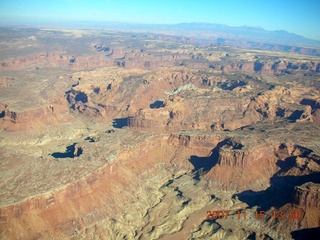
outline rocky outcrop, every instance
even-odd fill
[[[168,139],[168,144],[172,146],[181,146],[193,148],[205,148],[210,149],[210,150],[216,146],[219,141],[220,140],[216,137],[210,136],[203,135],[205,136],[195,136],[184,134],[170,134],[169,138]]]
[[[320,220],[320,204],[319,206],[320,198],[320,184],[312,182],[307,182],[303,184],[295,187],[292,195],[291,202],[287,204],[280,208],[280,210],[285,218],[282,218],[281,225],[277,225],[275,222],[271,223],[278,231],[287,232],[296,231],[299,229],[308,229],[319,228]]]
[[[320,184],[312,183],[313,182],[309,182],[297,187],[296,186],[292,199],[292,203],[299,208],[305,209],[303,210],[307,212],[307,209],[312,208],[319,209],[320,207]]]
[[[209,181],[214,185],[221,186],[226,189],[231,189],[239,191],[244,191],[250,189],[254,189],[255,191],[265,189],[269,184],[270,177],[278,171],[278,166],[276,165],[277,159],[273,150],[273,146],[265,144],[260,144],[253,146],[247,146],[233,140],[227,139],[217,144],[217,147],[212,152],[211,156],[218,162],[210,171],[203,176],[203,178]]]
[[[74,149],[73,156],[75,157],[79,157],[83,152],[83,148],[80,144],[76,144],[74,145]]]
[[[222,166],[239,167],[245,167],[249,165],[250,163],[250,159],[248,159],[248,152],[240,149],[233,149],[232,147],[228,148],[226,147],[224,147],[219,150],[219,155],[218,164]]]
[[[318,99],[311,99],[305,98],[301,100],[300,104],[305,105],[307,105],[306,106],[304,113],[301,115],[300,119],[306,120],[306,119],[311,121],[318,125],[320,125],[320,100]]]
[[[0,114],[0,128],[9,131],[19,131],[36,128],[40,128],[40,126],[55,124],[60,123],[58,122],[72,121],[72,118],[69,116],[67,114],[68,109],[64,106],[53,104],[48,106],[40,107],[23,111],[11,111],[9,106],[5,106]]]
[[[276,119],[283,118],[290,120],[288,121],[297,122],[317,122],[316,112],[318,108],[314,107],[314,110],[311,105],[318,106],[317,104],[305,104],[301,105],[297,99],[301,93],[296,90],[290,90],[286,88],[282,87],[275,87],[274,89],[268,90],[251,99],[251,100],[243,114],[242,118],[236,119],[228,120],[224,122],[219,122],[212,125],[212,130],[233,130],[253,124],[266,119],[273,123]]]
[[[128,118],[128,126],[134,128],[140,128],[153,130],[154,129],[164,128],[164,127],[167,123],[168,119],[170,118],[170,114],[168,110],[164,109],[165,110],[151,109],[146,109],[142,110],[139,110],[136,116]]]
[[[309,182],[295,188],[292,199],[293,208],[296,209],[295,214],[299,211],[301,215],[295,217],[302,228],[314,228],[319,227],[320,221],[320,184],[318,183]]]
[[[67,94],[67,100],[73,109],[77,108],[76,103],[84,103],[82,104],[88,103],[88,94],[82,91],[78,90],[76,90],[72,88]]]

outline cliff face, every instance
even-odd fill
[[[320,226],[320,183],[308,182],[296,187],[295,187],[291,202],[292,204],[292,208],[296,209],[301,212],[298,222],[299,225],[304,228],[316,228]],[[318,172],[319,170],[319,165],[320,161],[318,164]]]
[[[231,189],[239,191],[244,191],[250,189],[257,191],[266,188],[269,184],[270,177],[278,170],[278,166],[276,165],[277,159],[274,152],[273,146],[262,144],[252,146],[248,146],[232,141],[227,141],[226,143],[220,142],[211,154],[217,158],[217,164],[208,173],[203,176],[206,180],[213,181],[214,184],[221,186],[226,189]]]
[[[132,117],[128,119],[128,125],[129,127],[138,128],[149,129],[151,130],[156,129],[160,129],[164,127],[170,117],[170,113],[166,110],[165,109],[161,111],[161,110],[146,109],[144,110],[140,110],[135,117]]]
[[[292,202],[296,207],[302,208],[306,211],[309,209],[317,209],[319,213],[320,201],[320,184],[312,183],[310,182],[296,187],[293,195]]]
[[[219,152],[219,157],[218,164],[222,166],[239,167],[245,167],[250,163],[250,159],[248,159],[248,152],[241,150],[221,149]]]
[[[319,206],[320,194],[320,184],[312,182],[307,182],[303,184],[295,187],[292,196],[291,201],[282,207],[280,209],[285,217],[281,222],[283,224],[276,226],[277,231],[288,232],[292,232],[298,229],[314,229],[319,228],[320,222],[320,210]]]
[[[11,111],[8,106],[4,107],[0,116],[0,128],[9,131],[23,131],[29,129],[37,129],[45,127],[45,125],[52,125],[68,121],[72,121],[74,119],[68,115],[68,109],[67,105],[52,104],[47,106],[41,107],[34,109],[27,110],[20,112],[15,111]]]
[[[195,136],[184,134],[170,134],[169,138],[168,139],[168,144],[172,146],[181,146],[193,148],[204,148],[210,150],[216,146],[219,142],[219,138],[217,137],[204,135],[202,136]]]
[[[10,121],[14,123],[30,121],[29,119],[33,119],[46,118],[52,116],[54,113],[54,106],[51,105],[40,109],[31,110],[23,113],[19,113],[12,111],[11,111],[7,108],[6,107],[4,111],[3,109],[3,117],[2,117],[4,121]]]

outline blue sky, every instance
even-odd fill
[[[232,26],[259,26],[268,30],[284,30],[298,34],[310,38],[320,40],[320,0],[218,0],[107,0],[0,0],[0,22],[16,22],[20,24],[32,22],[69,21],[89,20],[90,21],[109,21],[143,23],[166,23],[201,22],[225,24]]]

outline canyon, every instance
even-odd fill
[[[306,236],[319,235],[320,223],[319,201],[320,197],[320,57],[294,53],[240,48],[211,43],[206,46],[196,43],[195,39],[170,36],[97,30],[43,29],[0,30],[12,41],[1,41],[0,51],[0,239],[302,239]],[[224,212],[223,217],[208,217],[208,211]]]

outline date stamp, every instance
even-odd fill
[[[237,211],[219,210],[216,210],[212,211],[207,211],[206,214],[206,220],[227,219],[229,218],[241,220],[252,219],[259,219],[263,220],[268,216],[274,219],[274,220],[278,220],[280,221],[286,219],[292,220],[301,219],[302,215],[300,211],[298,210],[288,212],[290,213],[285,214],[280,210],[276,210],[272,212],[268,215],[262,210],[249,214],[248,215],[246,211]]]

